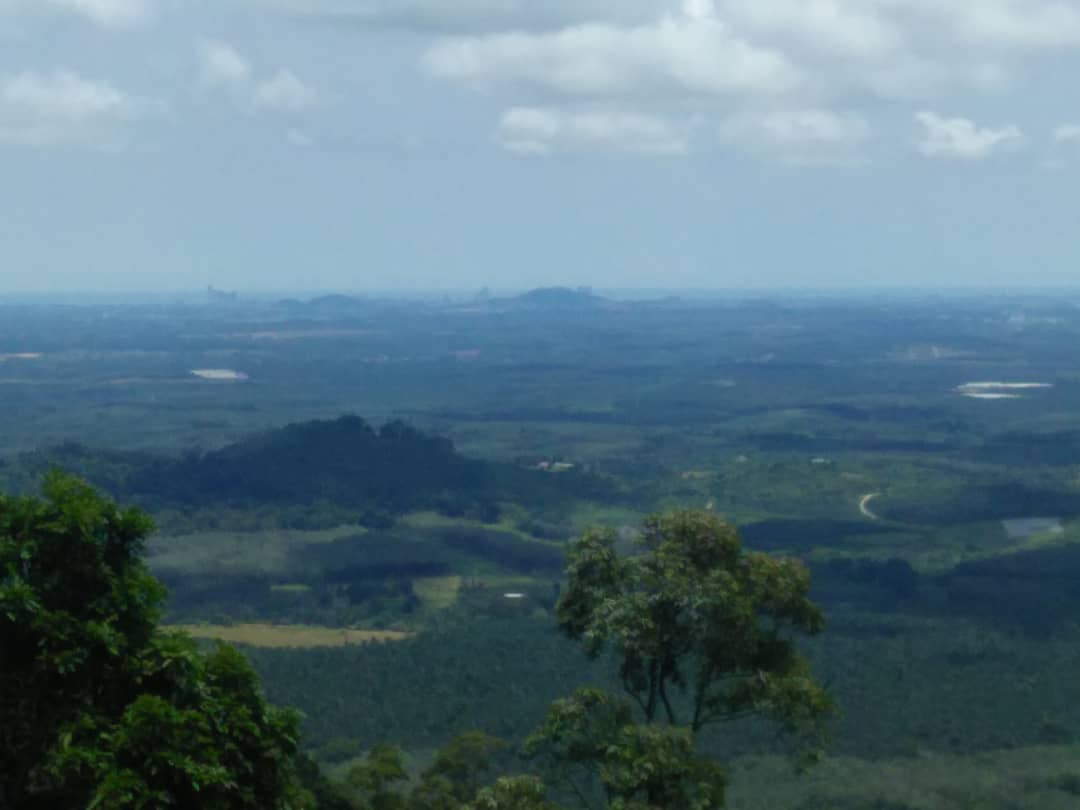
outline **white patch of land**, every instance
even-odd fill
[[[196,369],[191,371],[191,374],[199,379],[217,381],[240,381],[248,379],[248,375],[242,372],[230,369]]]
[[[43,356],[42,353],[32,352],[21,352],[19,353],[0,353],[0,362],[12,360],[30,360],[39,359]]]
[[[973,390],[978,389],[1046,389],[1055,387],[1050,383],[1041,383],[1027,382],[1017,383],[995,382],[974,382],[962,385],[961,388]]]
[[[966,397],[974,399],[991,400],[1016,399],[1023,397],[1018,392],[1050,389],[1054,387],[1052,383],[1033,382],[1007,382],[986,381],[965,383],[956,387],[955,391]]]

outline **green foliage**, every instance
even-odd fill
[[[452,796],[459,801],[465,801],[474,796],[480,787],[480,779],[492,768],[491,758],[506,748],[506,743],[500,739],[478,731],[466,731],[456,736],[438,752],[433,763],[424,773],[421,782],[437,781],[449,785]]]
[[[164,593],[138,557],[151,522],[138,510],[121,511],[78,480],[55,473],[46,479],[44,499],[0,497],[0,807],[33,810],[37,808],[141,808],[198,807],[213,810],[263,810],[304,806],[307,797],[296,787],[292,771],[298,733],[296,715],[267,706],[260,694],[257,677],[241,654],[224,646],[204,656],[188,638],[159,634],[157,624]]]
[[[502,777],[492,786],[480,791],[473,802],[467,806],[464,810],[557,810],[557,806],[547,800],[545,788],[541,780],[532,776]]]
[[[623,555],[617,548],[617,535],[609,530],[590,530],[570,548],[568,567],[569,583],[558,604],[560,627],[593,657],[609,646],[618,656],[620,681],[651,723],[662,714],[672,724],[680,723],[680,706],[673,689],[688,696],[686,722],[695,733],[710,722],[760,714],[771,716],[792,731],[814,731],[831,704],[790,637],[791,631],[814,635],[825,627],[822,612],[808,597],[810,577],[805,566],[796,561],[743,550],[737,530],[709,512],[677,511],[647,519],[634,555]]]
[[[608,807],[618,810],[634,808],[662,808],[666,810],[701,810],[722,806],[726,779],[721,766],[697,754],[694,736],[689,728],[654,724],[640,725],[634,722],[632,707],[628,702],[592,688],[582,688],[573,697],[553,703],[543,726],[528,741],[526,749],[532,756],[541,756],[559,780],[588,807],[592,794],[602,794]]]
[[[408,776],[401,751],[391,746],[379,744],[370,750],[364,762],[354,767],[348,775],[348,783],[355,791],[360,807],[372,810],[403,810],[406,806],[406,800],[396,786],[408,780]]]
[[[483,775],[492,768],[491,757],[506,747],[503,741],[477,731],[469,731],[458,735],[437,753],[431,765],[421,773],[409,792],[404,791],[409,778],[401,749],[382,744],[374,746],[363,762],[353,767],[348,774],[347,783],[352,790],[357,806],[363,810],[458,810],[477,795]]]

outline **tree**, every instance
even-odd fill
[[[709,512],[677,511],[648,518],[631,554],[619,553],[616,534],[610,530],[590,530],[572,546],[568,557],[568,586],[556,606],[561,629],[593,656],[610,647],[618,657],[620,682],[651,724],[661,717],[673,726],[684,722],[694,734],[708,723],[751,715],[771,716],[791,731],[819,731],[821,719],[832,706],[827,693],[813,678],[808,661],[798,653],[793,638],[796,633],[815,635],[824,628],[823,612],[808,598],[809,570],[800,562],[745,550],[736,529]]]
[[[392,746],[381,744],[373,747],[368,753],[365,761],[353,767],[348,776],[349,785],[356,790],[360,806],[366,810],[403,810],[407,805],[407,800],[397,788],[397,784],[407,782],[409,777],[405,768],[403,755],[400,750]]]
[[[533,776],[501,777],[494,785],[480,791],[473,802],[466,806],[465,810],[558,810],[558,807],[546,799],[546,789],[540,780]]]
[[[370,750],[365,760],[351,769],[347,778],[360,807],[372,810],[458,810],[477,795],[483,774],[491,770],[491,757],[507,747],[502,740],[477,731],[469,731],[459,734],[438,751],[431,765],[423,771],[408,795],[402,789],[409,780],[402,751],[391,746],[377,745]]]
[[[492,768],[491,758],[506,748],[506,743],[500,739],[478,731],[467,731],[456,736],[437,753],[431,766],[424,771],[412,797],[412,807],[429,810],[446,805],[453,806],[462,804],[476,796],[481,784],[481,777]]]
[[[662,808],[666,810],[702,810],[722,806],[725,783],[722,767],[696,754],[694,736],[690,729],[678,726],[635,723],[631,704],[597,689],[582,688],[569,699],[556,701],[550,708],[544,724],[526,743],[527,754],[544,757],[561,786],[576,796],[586,808],[595,804],[589,782],[594,776],[599,783],[601,799],[612,810],[629,810],[633,808]]]
[[[294,714],[268,706],[260,694],[257,677],[241,654],[225,646],[204,655],[190,639],[158,630],[164,591],[139,558],[152,521],[138,510],[120,510],[81,481],[55,472],[46,477],[43,499],[0,497],[0,808],[65,810],[79,808],[207,808],[211,810],[270,810],[311,806],[294,777],[298,722]]]

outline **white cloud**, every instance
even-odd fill
[[[710,2],[688,0],[682,12],[646,25],[622,26],[605,23],[586,23],[543,34],[519,32],[445,39],[427,52],[424,61],[428,70],[436,76],[475,84],[522,83],[570,95],[654,94],[674,91],[690,95],[773,94],[794,90],[803,83],[803,74],[779,51],[760,47],[737,35],[728,24],[716,16]]]
[[[260,83],[256,88],[254,94],[254,105],[259,109],[286,112],[299,112],[311,107],[318,102],[318,93],[300,79],[291,71],[282,69],[270,79]]]
[[[499,125],[497,140],[506,150],[520,154],[541,155],[564,151],[597,150],[643,154],[678,154],[688,150],[688,141],[685,132],[670,122],[657,116],[615,111],[570,111],[551,108],[517,107],[504,112]]]
[[[286,141],[297,148],[305,149],[313,147],[315,143],[314,139],[304,132],[297,129],[289,129],[286,134]]]
[[[260,81],[256,81],[251,63],[231,45],[221,41],[205,39],[199,41],[201,83],[210,88],[227,88],[240,92],[243,103],[249,110],[283,112],[299,112],[314,106],[319,100],[319,94],[315,89],[303,81],[291,70],[281,69],[271,76]],[[291,132],[288,139],[293,140]]]
[[[929,7],[950,22],[956,39],[991,47],[1014,49],[1054,49],[1080,46],[1080,11],[1075,2],[1067,0],[964,0],[960,2],[941,2],[937,0],[914,0],[915,7]]]
[[[322,20],[335,25],[345,24],[400,27],[428,31],[477,33],[505,30],[530,30],[559,28],[590,21],[604,21],[634,24],[646,22],[654,18],[661,3],[651,0],[455,0],[367,0],[247,0],[248,5],[279,10],[291,15]]]
[[[89,80],[71,71],[61,70],[48,74],[26,72],[0,77],[0,142],[39,146],[75,142],[100,143],[110,135],[118,123],[139,115],[144,106],[108,82]]]
[[[1063,124],[1054,130],[1054,141],[1060,144],[1080,144],[1080,124]]]
[[[860,163],[864,160],[860,150],[872,135],[872,129],[865,119],[855,114],[842,114],[820,109],[791,109],[737,114],[726,119],[720,126],[720,139],[740,148],[788,163],[804,165],[828,165]]]
[[[151,10],[148,0],[44,0],[48,5],[81,15],[104,27],[115,28],[131,27],[144,22],[150,17]]]
[[[916,114],[916,120],[926,128],[925,136],[918,146],[920,152],[927,157],[968,160],[982,160],[989,157],[999,148],[1022,139],[1022,131],[1015,125],[1009,125],[998,129],[980,128],[973,121],[963,118],[945,118],[933,112],[925,111]]]
[[[243,56],[232,46],[224,42],[213,40],[202,40],[199,44],[202,83],[212,87],[245,85],[251,77],[251,66]]]
[[[907,35],[902,25],[881,12],[880,6],[872,1],[830,0],[722,0],[720,8],[725,17],[755,35],[779,37],[796,49],[811,48],[836,57],[879,58],[893,53],[906,44]]]

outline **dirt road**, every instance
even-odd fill
[[[862,515],[871,520],[880,520],[879,516],[870,510],[869,505],[874,498],[878,497],[881,493],[870,493],[862,497],[859,504],[859,508]]]

